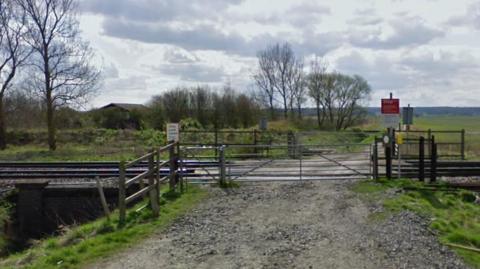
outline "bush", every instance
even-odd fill
[[[193,118],[185,118],[180,121],[180,126],[181,130],[188,130],[197,129],[201,129],[203,128],[199,121]]]

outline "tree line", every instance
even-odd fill
[[[255,96],[264,107],[268,109],[271,119],[276,117],[276,111],[280,109],[285,119],[293,117],[302,118],[302,109],[306,104],[313,103],[316,109],[318,127],[327,127],[339,130],[348,128],[365,115],[365,111],[362,107],[362,102],[369,98],[371,89],[366,80],[357,75],[351,76],[335,72],[328,72],[325,64],[318,57],[311,61],[309,66],[305,66],[303,59],[296,56],[291,46],[287,43],[281,44],[277,43],[262,50],[257,53],[258,67],[253,76],[256,87]]]
[[[117,109],[101,109],[93,113],[94,121],[98,127],[108,128],[124,128],[127,126],[135,128],[151,128],[163,130],[167,122],[180,122],[183,128],[211,129],[234,128],[247,128],[256,124],[261,113],[261,109],[253,98],[246,94],[240,93],[227,85],[219,89],[213,89],[207,86],[185,87],[177,87],[163,92],[152,97],[148,102],[144,108],[138,108],[130,110],[128,114],[122,113],[122,111]]]
[[[40,100],[44,109],[48,136],[48,143],[50,150],[56,150],[56,111],[63,107],[85,101],[87,97],[97,89],[100,75],[99,71],[91,62],[93,53],[88,43],[81,39],[78,23],[77,12],[77,4],[72,0],[1,0],[0,5],[0,149],[6,149],[6,134],[5,99],[16,90],[22,89],[35,96]],[[15,100],[15,96],[9,99]]]

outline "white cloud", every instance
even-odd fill
[[[416,105],[444,104],[451,105],[465,105],[480,101],[479,63],[480,55],[480,38],[475,35],[480,27],[480,1],[414,0],[392,1],[375,0],[363,1],[343,0],[322,2],[279,0],[273,6],[270,0],[215,0],[211,1],[193,0],[124,0],[108,1],[82,0],[82,27],[85,36],[96,50],[100,61],[104,63],[106,81],[103,92],[95,101],[96,106],[108,100],[115,101],[133,100],[144,103],[154,93],[178,85],[192,85],[206,83],[217,85],[227,82],[243,90],[251,81],[251,74],[255,66],[255,53],[269,44],[288,41],[300,56],[320,55],[326,58],[332,67],[341,72],[363,75],[374,88],[372,104],[377,104],[376,99],[392,90]],[[452,92],[456,98],[446,98]]]

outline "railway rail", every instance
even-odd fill
[[[39,179],[90,179],[98,177],[101,178],[113,178],[119,176],[119,162],[0,162],[0,180]],[[182,169],[183,173],[193,176],[195,169],[213,167],[217,167],[219,162],[211,161],[206,161],[186,160],[182,162]],[[147,170],[148,166],[148,162],[142,162],[126,170],[126,177],[132,177]],[[163,168],[159,170],[161,176],[167,176],[170,172],[168,168]]]

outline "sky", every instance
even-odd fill
[[[102,67],[104,80],[97,95],[92,98],[91,106],[96,107],[113,102],[145,103],[154,95],[177,86],[209,85],[216,88],[228,84],[241,91],[247,91],[253,87],[252,75],[255,71],[257,62],[256,53],[271,44],[289,42],[298,56],[303,57],[307,67],[312,58],[319,57],[327,64],[329,70],[364,77],[373,88],[369,106],[379,106],[381,98],[388,96],[389,92],[401,99],[401,105],[424,106],[480,106],[480,1],[456,0],[333,0],[326,1],[246,0],[80,0],[80,26],[83,38],[88,41],[96,53],[94,61]]]

